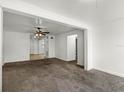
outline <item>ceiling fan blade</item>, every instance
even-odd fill
[[[44,33],[42,33],[42,35],[47,35]]]
[[[51,32],[41,32],[44,33],[49,34]]]
[[[43,26],[36,26],[33,28],[40,29],[47,29],[47,27]]]

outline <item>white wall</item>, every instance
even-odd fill
[[[76,35],[71,35],[67,36],[67,60],[70,61],[76,60],[76,41],[77,35],[75,34]]]
[[[20,61],[29,60],[30,58],[29,53],[30,55],[30,34],[28,33],[15,32],[9,31],[4,31],[4,60],[5,64],[7,62],[11,62]]]
[[[56,57],[66,61],[68,61],[67,58],[67,36],[71,35],[76,34],[78,35],[77,40],[78,38],[78,63],[76,64],[83,65],[84,65],[84,49],[83,42],[84,44],[83,40],[84,42],[83,31],[80,31],[76,30],[74,31],[67,32],[65,33],[57,34],[55,35],[56,39],[55,41],[56,43],[55,42],[56,53]]]
[[[97,28],[94,33],[94,46],[93,50],[94,54],[93,53],[94,57],[93,55],[94,60],[93,62],[94,68],[107,72],[121,76],[124,76],[124,18],[123,18],[109,22],[108,23],[97,26]]]
[[[0,91],[2,91],[2,69],[3,55],[3,12],[1,6],[0,9]]]
[[[59,34],[55,35],[55,39],[56,37],[55,42],[55,50],[56,52],[55,53],[56,57],[60,59],[65,60],[67,59],[67,53],[66,55],[67,47],[67,37],[65,33],[63,34]]]
[[[55,36],[53,35],[49,35],[48,40],[48,57],[50,58],[54,58],[55,56]]]

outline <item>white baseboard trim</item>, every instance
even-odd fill
[[[58,58],[60,57],[54,57],[56,58],[64,61],[68,61],[66,59]]]
[[[94,69],[104,72],[117,76],[124,78],[124,74],[119,73],[110,71],[111,70],[104,70],[100,68],[94,68]]]
[[[79,63],[78,61],[77,64],[77,65],[84,66],[84,65]]]

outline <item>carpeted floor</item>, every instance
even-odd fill
[[[78,66],[73,62],[65,62],[61,60],[57,59],[47,59],[49,60],[36,61],[28,62],[24,62],[5,64],[3,67],[3,91],[14,92],[14,91],[18,92],[32,92],[32,91],[36,92],[40,91],[40,92],[44,91],[49,92],[60,92],[58,91],[67,92],[78,92],[83,91],[94,92],[100,91],[98,92],[107,91],[105,92],[112,91],[124,91],[124,78],[122,78],[105,73],[100,71],[94,70],[88,71],[84,71],[83,68],[82,68]]]

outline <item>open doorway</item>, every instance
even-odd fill
[[[84,30],[82,30],[78,29],[80,30],[76,30],[69,32],[69,34],[67,36],[67,61],[75,62],[76,64],[81,66],[84,67],[85,67],[85,55],[84,57],[85,53],[85,42],[84,37],[85,39],[84,34]]]
[[[17,14],[5,11],[4,12],[4,53],[4,63],[7,63],[24,61],[37,60],[47,58],[57,58],[66,61],[73,61],[75,60],[77,64],[82,66],[86,67],[86,59],[87,55],[85,55],[87,51],[86,46],[86,42],[84,42],[84,38],[86,37],[84,33],[85,32],[84,29],[73,27],[65,24],[61,24],[53,21],[47,20],[42,18],[43,26],[45,25],[50,33],[48,36],[43,39],[39,40],[35,39],[34,36],[31,36],[32,33],[33,35],[36,29],[34,29],[36,17],[31,17]],[[11,53],[12,50],[13,52],[13,54],[9,54]],[[17,19],[15,20],[13,22],[13,19]],[[13,46],[11,47],[6,47],[8,46]],[[14,43],[9,43],[9,42],[13,42]],[[13,25],[10,24],[14,23],[13,24]],[[84,47],[85,44],[86,47]],[[9,24],[10,26],[7,25]]]

